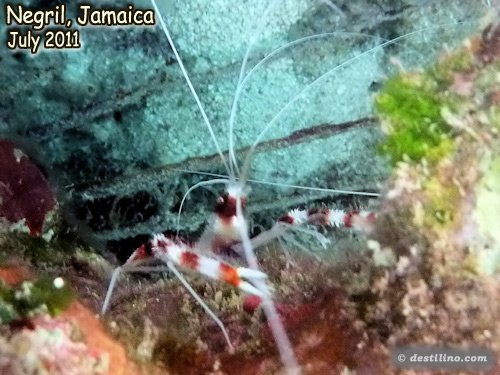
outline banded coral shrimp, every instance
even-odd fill
[[[245,196],[244,191],[245,185],[234,178],[234,173],[231,172],[238,171],[237,158],[234,152],[232,136],[233,132],[230,130],[229,151],[229,164],[227,168],[232,176],[232,181],[229,182],[229,196],[233,198],[236,207],[235,212],[230,216],[235,219],[236,227],[238,231],[238,235],[244,245],[247,260],[252,268],[256,268],[257,263],[251,249],[252,248],[246,227],[247,225],[242,215],[243,207],[242,198]],[[268,128],[270,129],[276,122],[273,117],[272,121],[267,121],[263,131],[256,137],[256,141],[251,148],[255,148]],[[283,358],[285,363],[290,371],[296,367],[293,358],[286,354]],[[247,158],[242,169],[243,176],[246,176],[250,167],[250,158]],[[228,184],[227,179],[215,181],[199,184],[202,185],[208,185],[216,182],[220,182],[224,184]],[[290,104],[285,104],[279,112],[277,116],[286,111],[290,106]],[[375,48],[382,48],[385,46],[395,42],[395,40],[391,40],[390,43],[385,44],[385,43],[380,44]],[[257,281],[256,284],[257,288],[261,291],[267,287],[263,285],[259,286]],[[241,70],[239,83],[242,82],[242,76],[245,70],[243,65],[243,69]],[[339,192],[329,188],[328,193],[334,193]],[[293,103],[296,101],[292,95],[292,99],[286,103]],[[231,112],[231,116],[233,119],[237,109]],[[208,124],[208,117],[205,113],[203,116]],[[300,91],[297,97],[301,96],[302,91]],[[213,132],[212,134],[212,138],[216,138]],[[222,154],[222,152],[219,147],[219,153]],[[225,160],[223,155],[221,155],[223,160]],[[270,318],[268,319],[271,321],[274,319]],[[305,87],[313,87],[309,85]],[[285,352],[289,349],[285,348]],[[198,105],[202,108],[201,104]],[[352,63],[352,59],[349,63]],[[183,73],[187,76],[187,73]],[[232,124],[231,119],[230,124]]]

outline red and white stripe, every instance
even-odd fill
[[[290,211],[277,221],[293,225],[297,225],[308,224],[329,226],[339,228],[343,227],[348,228],[360,229],[365,230],[373,225],[376,218],[376,213],[372,211],[361,210],[359,211],[346,211],[338,209],[332,209],[324,208],[320,209],[310,209],[306,210],[294,209]]]
[[[242,228],[242,221],[237,218],[237,202],[239,198],[243,209],[246,204],[246,197],[241,190],[241,188],[235,187],[228,187],[227,191],[217,198],[214,212],[206,229],[200,238],[197,244],[200,248],[210,248],[215,253],[229,249],[235,244],[240,242],[240,236]]]
[[[171,261],[174,264],[197,272],[212,279],[224,281],[248,293],[260,296],[264,296],[268,292],[260,290],[244,279],[264,279],[268,276],[262,272],[242,267],[234,267],[226,263],[213,258],[196,253],[191,246],[181,241],[168,238],[162,234],[155,234],[152,239],[146,244],[139,247],[129,259],[127,263],[151,257],[159,260],[166,264]]]

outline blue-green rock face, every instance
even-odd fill
[[[353,190],[374,190],[387,174],[385,163],[374,152],[380,137],[376,122],[366,119],[372,116],[372,93],[383,78],[398,69],[420,66],[433,59],[442,46],[455,44],[477,27],[477,19],[487,11],[477,0],[432,2],[404,1],[368,4],[364,1],[311,2],[303,0],[279,1],[268,11],[269,1],[190,0],[186,1],[159,1],[161,15],[167,24],[222,150],[228,149],[230,111],[239,76],[240,65],[250,41],[254,43],[249,53],[246,74],[273,50],[295,40],[317,34],[337,32],[296,44],[282,50],[260,66],[245,81],[236,111],[233,136],[237,151],[250,146],[269,123],[274,123],[261,138],[263,145],[253,158],[251,178],[281,183]],[[155,27],[82,27],[81,32],[82,49],[39,52],[33,57],[23,52],[1,51],[0,133],[24,144],[52,173],[76,218],[85,222],[104,240],[118,240],[127,235],[143,235],[160,230],[175,229],[177,209],[182,195],[199,177],[170,171],[170,167],[200,171],[226,173],[219,159],[207,157],[216,153],[215,146],[163,33]],[[293,188],[279,189],[255,186],[249,207],[250,212],[262,212],[270,206],[280,213],[289,206],[330,195],[325,193],[310,194]],[[205,191],[194,196],[186,205],[187,218],[180,222],[187,231],[198,230],[210,212],[215,195]],[[334,126],[359,120],[363,124],[337,133]],[[77,5],[68,3],[68,17],[75,17]],[[135,1],[135,7],[152,8],[148,1]],[[4,45],[6,26],[2,23],[2,41]],[[113,6],[126,7],[126,2],[118,1]],[[94,186],[103,182],[107,185],[99,189]],[[396,37],[395,43],[383,44]]]

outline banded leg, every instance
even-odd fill
[[[234,347],[232,344],[227,331],[223,323],[201,298],[182,275],[170,261],[166,266],[136,266],[132,264],[129,264],[116,268],[113,273],[101,311],[101,315],[104,315],[108,307],[112,294],[114,288],[119,275],[122,272],[130,272],[128,273],[137,272],[163,272],[170,271],[174,274],[193,297],[196,301],[219,327],[223,334],[231,353],[234,352]]]
[[[144,272],[141,270],[145,268],[140,266],[156,260],[152,258],[131,259],[129,258],[125,264],[121,266],[116,267],[113,271],[103,304],[101,308],[100,315],[104,315],[108,309],[109,303],[111,299],[113,291],[119,276],[123,272]],[[147,268],[155,269],[158,267],[148,267]]]
[[[134,270],[140,270],[139,266],[152,261],[160,261],[164,264],[174,264],[192,270],[212,279],[223,281],[236,287],[244,292],[256,295],[262,297],[268,294],[268,290],[261,290],[257,288],[248,281],[255,279],[263,280],[267,278],[266,274],[262,272],[243,267],[234,267],[226,263],[213,258],[195,253],[188,244],[180,241],[175,241],[168,238],[161,234],[155,234],[152,240],[138,248],[121,267],[117,267],[113,272],[111,279],[101,311],[101,315],[106,312],[115,285],[120,273],[124,271],[129,272],[137,272]]]
[[[318,225],[322,225],[339,228],[343,227],[364,230],[373,224],[376,218],[376,213],[372,211],[360,210],[362,211],[348,211],[336,209],[323,208],[325,209],[313,209],[305,210],[295,209],[290,211],[279,219],[278,222],[284,222],[293,225],[309,224]]]
[[[312,236],[325,248],[329,241],[325,236],[313,229],[305,227],[303,225],[310,225],[325,226],[337,228],[350,228],[368,232],[371,229],[376,218],[375,212],[362,210],[363,211],[347,211],[336,209],[326,209],[311,209],[307,210],[293,209],[279,219],[269,230],[262,232],[251,239],[252,246],[256,248],[260,247],[278,238],[281,238],[290,230],[296,231]],[[232,247],[237,253],[241,253],[241,245],[237,244]]]
[[[232,285],[247,293],[254,294],[262,297],[269,292],[261,290],[250,283],[249,281],[266,279],[267,275],[263,272],[243,267],[234,267],[222,261],[203,255],[194,252],[190,246],[180,241],[175,241],[168,238],[161,234],[156,234],[151,241],[151,250],[153,257],[161,261],[166,264],[170,262],[181,267],[193,270],[205,276],[216,280],[220,280]]]

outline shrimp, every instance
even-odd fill
[[[235,128],[240,99],[245,86],[260,67],[287,49],[318,39],[325,39],[340,35],[354,35],[365,38],[373,37],[357,33],[326,33],[303,37],[283,45],[270,52],[248,71],[247,66],[253,49],[265,25],[267,18],[279,4],[279,0],[274,0],[267,6],[254,29],[243,57],[228,120],[227,140],[228,150],[224,152],[214,129],[188,73],[168,27],[168,19],[162,14],[155,0],[151,0],[160,26],[166,37],[191,94],[202,117],[204,126],[210,136],[226,172],[224,176],[195,184],[186,191],[179,208],[178,221],[188,195],[196,189],[218,184],[225,186],[224,192],[217,200],[215,210],[206,229],[192,247],[176,238],[169,239],[161,234],[154,234],[149,243],[136,250],[125,264],[114,272],[103,308],[104,313],[108,304],[114,284],[120,271],[136,271],[163,270],[164,268],[146,268],[141,266],[143,260],[153,259],[161,261],[173,272],[219,326],[223,332],[231,350],[232,346],[223,324],[194,291],[176,268],[178,266],[192,270],[208,277],[228,283],[247,293],[259,296],[262,300],[262,306],[273,334],[286,372],[291,374],[300,373],[300,368],[273,301],[272,288],[265,273],[261,271],[255,249],[282,235],[285,231],[303,224],[314,224],[347,227],[369,225],[377,215],[372,212],[346,212],[338,210],[322,210],[292,211],[279,219],[275,226],[260,236],[251,238],[247,219],[244,214],[250,192],[249,183],[259,183],[263,181],[250,179],[253,161],[258,145],[264,141],[266,136],[277,128],[285,113],[294,109],[295,105],[308,93],[319,86],[344,68],[368,56],[372,56],[382,48],[421,34],[420,30],[381,42],[361,53],[348,58],[315,78],[290,98],[271,119],[260,127],[241,164],[235,149]],[[233,246],[245,259],[248,267],[235,267],[204,254],[219,246]],[[380,193],[342,189],[320,189],[330,194],[347,194],[377,197]],[[277,184],[294,189],[302,188],[292,184]]]

